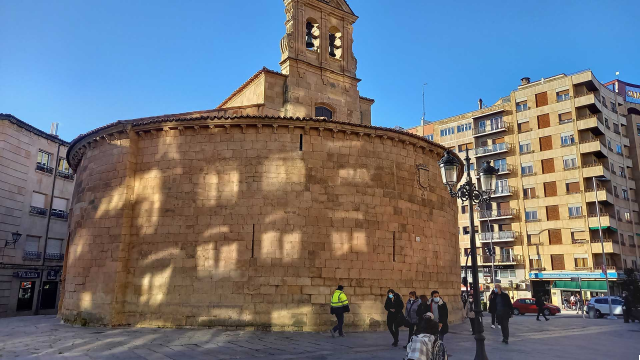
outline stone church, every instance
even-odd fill
[[[345,328],[350,331],[385,329],[386,314],[383,305],[387,289],[393,288],[405,297],[413,290],[424,295],[437,288],[449,305],[451,321],[460,321],[458,232],[455,226],[458,208],[440,179],[437,162],[445,151],[442,146],[407,132],[370,125],[372,101],[358,92],[357,62],[352,50],[355,14],[344,0],[285,0],[286,32],[281,41],[281,72],[261,69],[214,109],[117,121],[80,135],[70,143],[67,158],[77,176],[70,215],[70,236],[63,277],[59,315],[68,323],[111,326],[214,327],[306,331],[327,330],[336,320],[329,312],[330,296],[337,285],[344,285],[352,310],[346,317]]]

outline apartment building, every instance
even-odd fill
[[[0,114],[0,317],[39,314],[56,314],[59,295],[59,286],[68,234],[68,210],[74,186],[74,176],[66,161],[67,142],[57,137],[57,124],[52,125],[52,133],[46,133],[9,114]]]
[[[431,138],[464,156],[465,149],[469,149],[472,175],[477,178],[476,169],[489,160],[499,171],[491,203],[472,210],[467,204],[460,203],[459,225],[461,257],[463,266],[470,248],[468,211],[476,211],[477,247],[483,252],[479,256],[481,282],[486,292],[492,287],[491,258],[486,251],[492,244],[495,251],[495,278],[517,298],[541,292],[558,305],[563,294],[577,291],[579,286],[571,277],[580,277],[587,297],[606,291],[603,271],[607,271],[614,293],[624,268],[638,269],[640,232],[636,194],[640,148],[640,86],[616,80],[606,83],[599,82],[590,70],[568,75],[562,74],[534,81],[524,77],[516,90],[489,107],[483,105],[481,99],[477,110],[407,130]],[[604,240],[604,262],[600,231]]]

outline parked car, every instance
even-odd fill
[[[531,298],[523,298],[513,301],[513,315],[523,315],[527,313],[537,314],[538,310],[535,304],[535,299]],[[561,308],[552,304],[545,303],[543,313],[547,316],[551,315],[555,315],[561,312]]]
[[[586,305],[591,304],[595,305],[596,315],[599,318],[609,314],[609,302],[608,297],[604,296],[605,297],[596,297],[592,298],[588,301]],[[612,296],[611,299],[612,310],[614,315],[623,315],[622,304],[623,306],[623,300],[619,297]],[[587,306],[585,306],[585,311],[587,311]]]

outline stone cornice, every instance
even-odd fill
[[[373,142],[375,138],[392,140],[393,145],[425,153],[431,151],[440,155],[446,147],[417,135],[404,131],[381,127],[328,120],[324,118],[309,118],[257,115],[222,116],[218,115],[192,115],[190,116],[160,117],[116,122],[94,130],[73,140],[67,153],[67,159],[72,169],[76,171],[86,150],[101,141],[112,141],[137,136],[144,138],[162,136],[163,131],[178,129],[183,133],[187,129],[192,129],[201,135],[215,128],[225,129],[228,134],[233,127],[239,127],[244,134],[247,127],[257,126],[258,132],[271,131],[279,127],[285,129],[289,132],[296,128],[302,128],[305,134],[309,134],[309,129],[317,129],[322,136],[324,131],[327,136],[334,136],[341,132],[354,141],[366,141]]]

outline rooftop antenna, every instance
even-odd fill
[[[422,90],[422,101],[423,111],[421,121],[421,125],[425,125],[425,87],[427,84],[428,83],[423,83]]]

